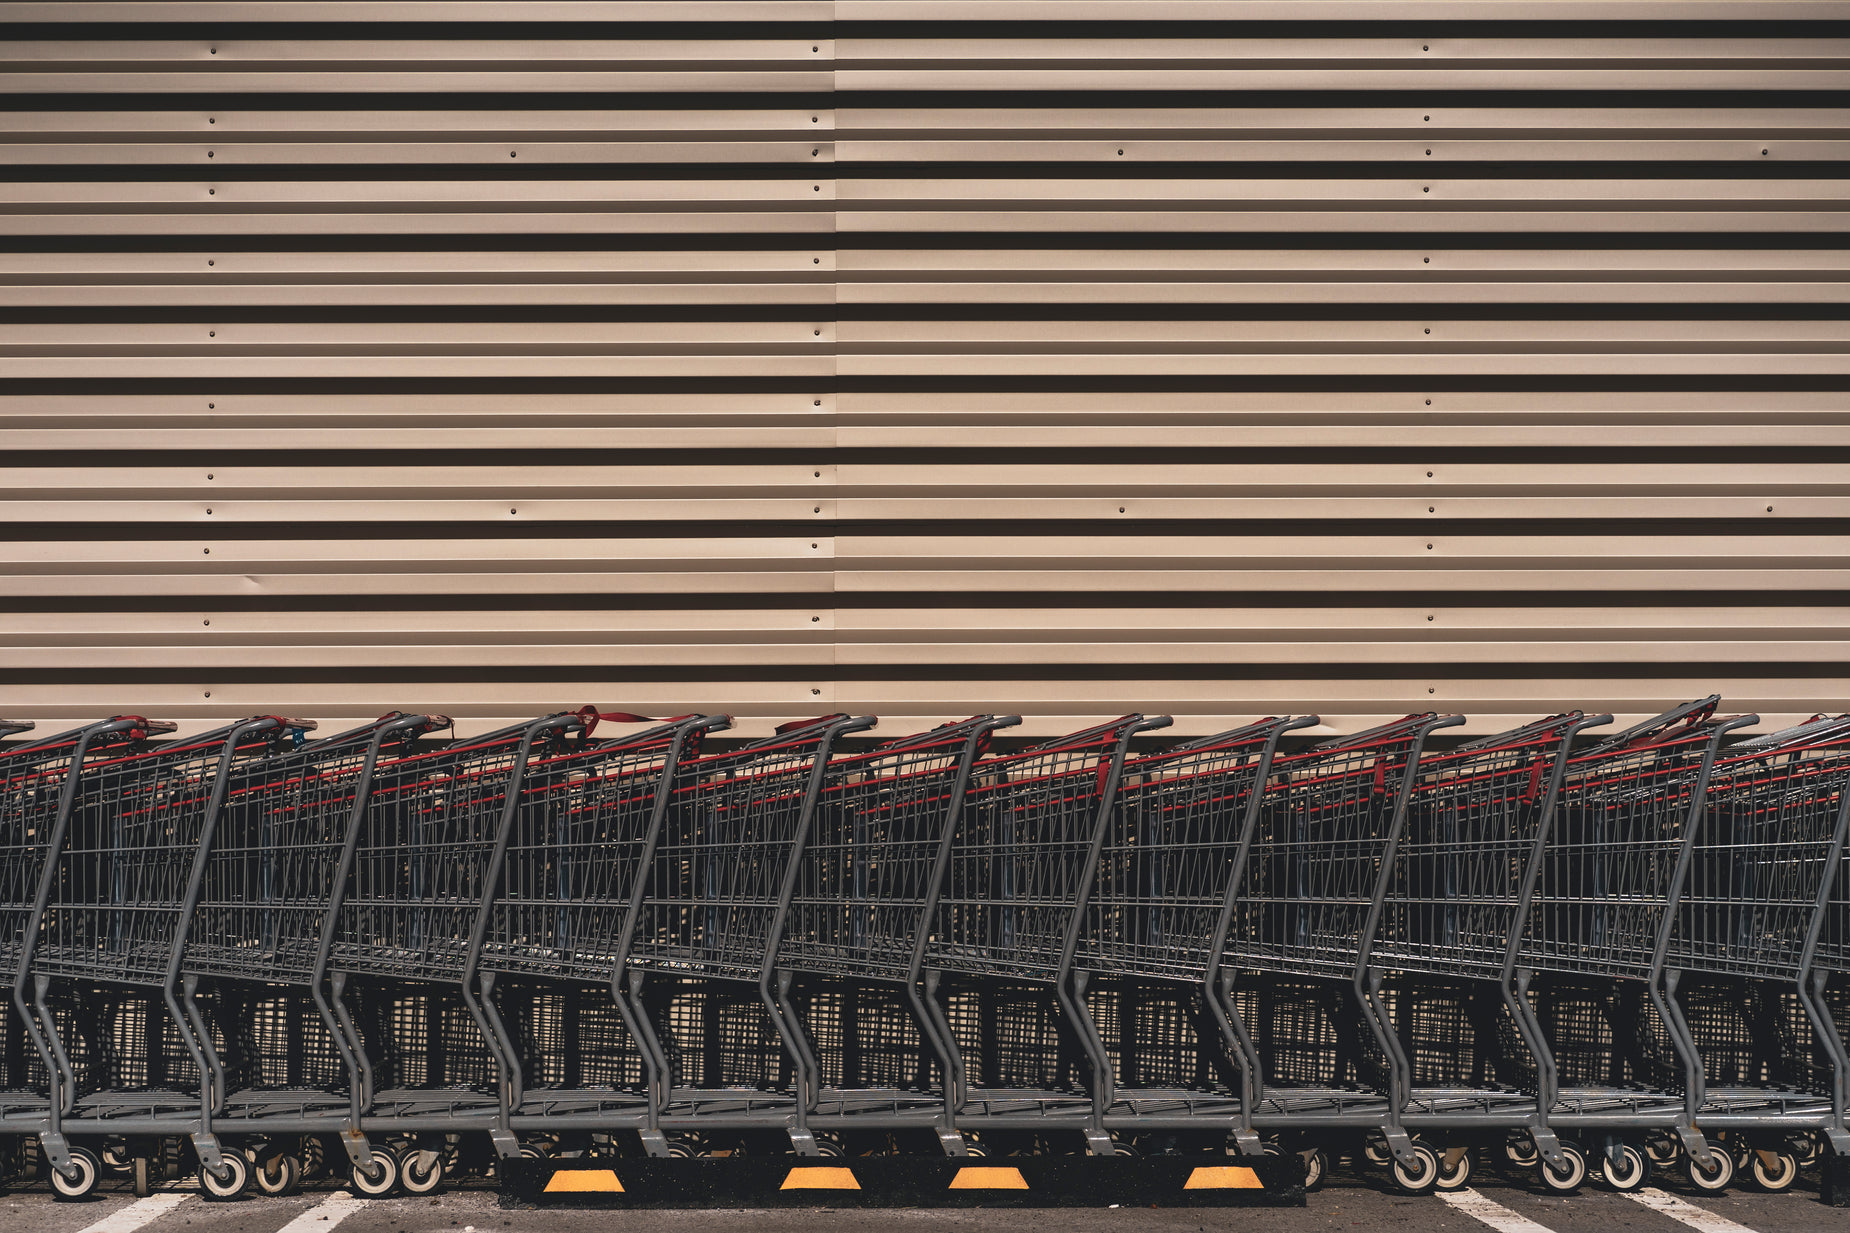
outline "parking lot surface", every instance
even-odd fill
[[[0,1197],[0,1228],[9,1233],[561,1233],[583,1233],[627,1227],[672,1233],[827,1233],[877,1229],[890,1233],[1008,1230],[1012,1233],[1069,1230],[1085,1233],[1208,1233],[1215,1230],[1272,1233],[1362,1228],[1454,1233],[1580,1233],[1623,1229],[1641,1233],[1776,1233],[1850,1229],[1850,1211],[1825,1207],[1807,1183],[1787,1194],[1769,1195],[1743,1189],[1720,1195],[1698,1194],[1667,1184],[1630,1197],[1589,1189],[1569,1197],[1554,1196],[1513,1180],[1486,1173],[1471,1189],[1453,1196],[1408,1197],[1367,1179],[1336,1177],[1301,1209],[828,1210],[824,1209],[646,1211],[505,1209],[491,1186],[460,1187],[432,1197],[359,1200],[332,1184],[312,1187],[291,1198],[247,1197],[224,1203],[205,1202],[191,1183],[180,1183],[138,1201],[126,1180],[106,1180],[90,1200],[56,1203],[44,1187],[25,1186]]]

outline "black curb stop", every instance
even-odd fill
[[[609,1159],[527,1160],[507,1162],[500,1202],[505,1207],[679,1208],[788,1207],[1268,1207],[1305,1205],[1302,1159],[1290,1154],[1258,1158],[1172,1157],[1133,1158],[1047,1157],[976,1158],[881,1156],[824,1159],[789,1156],[716,1159]]]

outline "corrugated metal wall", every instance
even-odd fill
[[[747,731],[818,710],[877,711],[892,729],[981,710],[1020,710],[1039,733],[1128,709],[1172,712],[1193,733],[1280,709],[1319,710],[1339,730],[1418,707],[1468,711],[1477,729],[1576,704],[1632,714],[1719,688],[1733,707],[1786,717],[1848,702],[1846,337],[1850,4],[816,0],[694,3],[1,3],[0,260],[0,712],[54,722],[130,708],[190,722],[273,708],[337,723],[396,705],[452,711],[466,730],[588,700],[646,710],[732,709]]]

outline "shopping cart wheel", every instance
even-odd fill
[[[1448,1166],[1447,1159],[1453,1154],[1449,1151],[1440,1155],[1438,1176],[1435,1189],[1442,1191],[1457,1191],[1467,1187],[1473,1171],[1473,1155],[1468,1149],[1458,1153],[1456,1158]]]
[[[1795,1155],[1785,1151],[1755,1151],[1753,1155],[1750,1171],[1756,1186],[1769,1193],[1785,1192],[1794,1185],[1800,1173],[1800,1165]]]
[[[301,1180],[301,1164],[295,1156],[284,1154],[260,1164],[254,1171],[254,1181],[259,1192],[272,1197],[286,1196],[295,1193],[299,1188]]]
[[[1378,1167],[1387,1167],[1393,1157],[1384,1137],[1372,1135],[1364,1140],[1362,1151],[1366,1161]]]
[[[1694,1156],[1688,1157],[1687,1172],[1690,1182],[1698,1188],[1707,1191],[1720,1191],[1726,1189],[1733,1180],[1735,1170],[1734,1163],[1727,1151],[1717,1146],[1711,1146],[1710,1153],[1711,1165],[1706,1170]]]
[[[444,1174],[441,1153],[433,1153],[433,1158],[428,1168],[421,1167],[419,1162],[423,1154],[414,1149],[407,1153],[400,1167],[400,1181],[404,1192],[414,1195],[426,1195],[436,1190],[442,1181]]]
[[[1301,1153],[1305,1170],[1305,1192],[1311,1193],[1319,1190],[1328,1173],[1329,1166],[1327,1157],[1322,1148],[1311,1148]]]
[[[1440,1170],[1438,1156],[1427,1144],[1415,1142],[1412,1147],[1413,1160],[1405,1163],[1397,1158],[1392,1161],[1391,1171],[1395,1181],[1405,1192],[1412,1194],[1429,1194],[1437,1184]]]
[[[352,1169],[352,1184],[357,1191],[368,1197],[382,1197],[392,1192],[398,1181],[398,1162],[390,1153],[376,1146],[372,1151],[370,1163],[366,1166],[355,1164]]]
[[[96,1155],[86,1148],[74,1147],[69,1150],[76,1175],[74,1179],[67,1178],[57,1169],[47,1165],[54,1194],[54,1199],[68,1201],[81,1199],[93,1192],[101,1176],[101,1166]]]
[[[1586,1179],[1588,1166],[1585,1154],[1579,1146],[1565,1141],[1558,1146],[1564,1161],[1559,1168],[1543,1159],[1538,1170],[1542,1182],[1552,1192],[1565,1194],[1576,1192]]]
[[[1506,1160],[1521,1172],[1538,1166],[1540,1158],[1532,1139],[1526,1134],[1512,1136],[1506,1140],[1505,1147]]]
[[[1644,1149],[1648,1158],[1654,1166],[1663,1167],[1675,1164],[1681,1154],[1681,1148],[1675,1137],[1667,1134],[1657,1134],[1647,1140]]]
[[[1792,1137],[1788,1142],[1788,1147],[1794,1155],[1802,1169],[1817,1164],[1821,1150],[1818,1137],[1812,1134],[1800,1134]]]
[[[1616,1159],[1603,1156],[1600,1162],[1601,1178],[1609,1188],[1620,1193],[1630,1193],[1639,1190],[1648,1182],[1651,1171],[1651,1163],[1644,1153],[1630,1144],[1620,1146]]]
[[[148,1197],[151,1193],[151,1163],[146,1156],[136,1156],[132,1162],[133,1192],[138,1197]]]
[[[198,1178],[203,1197],[209,1201],[223,1201],[239,1197],[249,1185],[251,1172],[249,1165],[242,1153],[235,1149],[222,1152],[221,1159],[226,1172],[224,1177],[220,1178],[202,1164],[199,1170]]]

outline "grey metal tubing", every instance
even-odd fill
[[[1675,990],[1680,973],[1665,967],[1666,956],[1693,853],[1694,844],[1706,804],[1706,790],[1722,739],[1730,732],[1760,722],[1757,715],[1741,715],[1716,724],[1710,735],[1694,785],[1690,810],[1685,819],[1684,833],[1653,951],[1647,983],[1648,993],[1663,1019],[1683,1067],[1685,1082],[1685,1119],[1678,1127],[1679,1134],[1691,1148],[1699,1163],[1706,1166],[1711,1158],[1696,1123],[1704,1100],[1705,1080],[1702,1063],[1687,1023],[1676,1000]]]
[[[1141,718],[1125,726],[1118,736],[1102,791],[1085,864],[1076,885],[1075,901],[1065,934],[1055,976],[1056,995],[1090,1060],[1092,1072],[1093,1125],[1102,1132],[1103,1118],[1115,1098],[1115,1084],[1109,1053],[1091,1017],[1083,1008],[1083,988],[1073,988],[1073,965],[1078,943],[1122,775],[1122,769],[1132,738],[1140,733],[1162,729],[1173,725],[1172,716],[1160,715]]]
[[[476,1025],[498,1072],[497,1095],[500,1128],[504,1129],[516,1103],[520,1061],[505,1033],[497,1031],[472,985],[476,978],[489,919],[498,896],[508,840],[521,803],[520,794],[534,749],[542,736],[565,735],[575,723],[582,737],[588,737],[591,726],[580,714],[551,714],[525,725],[519,750],[504,788],[504,803],[468,942],[461,975],[457,982],[459,996]]]
[[[89,749],[105,736],[126,733],[136,740],[135,734],[171,733],[178,725],[134,716],[120,716],[77,730],[70,765],[61,788],[54,825],[46,843],[46,856],[33,906],[27,920],[12,988],[14,1005],[47,1073],[51,1091],[48,1113],[48,1128],[58,1134],[61,1115],[74,1111],[73,1071],[56,1032],[46,1030],[51,1015],[43,1000],[48,988],[48,978],[41,977],[29,1002],[26,992],[31,966],[56,875],[56,869],[68,831],[70,814]]]
[[[424,732],[453,726],[447,717],[434,715],[407,715],[381,729],[371,742],[360,774],[327,909],[324,914],[308,987],[349,1073],[351,1092],[351,1129],[358,1133],[361,1119],[373,1101],[374,1075],[362,1041],[343,1002],[346,973],[335,973],[330,980],[328,967],[335,930],[354,866],[360,829],[370,800],[378,758],[387,737],[420,726]]]
[[[1320,725],[1320,716],[1308,715],[1287,719],[1276,726],[1263,746],[1254,789],[1241,824],[1241,831],[1216,924],[1209,942],[1207,963],[1202,992],[1206,1004],[1238,1062],[1242,1078],[1240,1131],[1244,1134],[1254,1131],[1250,1116],[1259,1097],[1263,1063],[1232,998],[1233,972],[1223,972],[1222,960],[1227,938],[1237,906],[1237,894],[1255,837],[1272,761],[1284,733]]]
[[[1534,972],[1528,972],[1521,978],[1520,993],[1514,986],[1521,940],[1525,933],[1548,839],[1551,835],[1573,740],[1587,730],[1614,722],[1611,713],[1584,717],[1568,727],[1546,789],[1547,797],[1532,848],[1522,876],[1499,982],[1499,991],[1537,1068],[1538,1088],[1532,1131],[1542,1133],[1535,1139],[1538,1152],[1555,1164],[1560,1164],[1559,1152],[1548,1129],[1554,1093],[1558,1086],[1558,1067],[1542,1028],[1527,1001],[1527,990]]]
[[[954,1113],[962,1106],[968,1083],[963,1060],[947,1024],[940,1026],[939,1017],[926,1008],[936,991],[936,979],[931,984],[931,991],[922,995],[921,984],[925,954],[931,928],[944,885],[955,838],[961,828],[964,806],[979,744],[1001,729],[1020,725],[1020,715],[992,716],[990,723],[970,734],[951,793],[945,825],[936,851],[909,956],[905,988],[909,1002],[931,1049],[937,1055],[945,1087],[942,1131],[954,1132]]]
[[[734,721],[727,715],[694,717],[685,722],[673,745],[653,802],[650,822],[639,855],[636,873],[619,930],[610,979],[613,1001],[641,1055],[646,1074],[652,1115],[657,1115],[667,1107],[666,1085],[670,1082],[668,1061],[640,1000],[641,972],[630,972],[627,965],[642,904],[648,888],[654,855],[678,774],[682,752],[689,737],[729,729]],[[634,1003],[626,993],[626,983],[634,983],[637,991]],[[656,1129],[652,1119],[648,1129]]]
[[[1409,1062],[1378,995],[1382,975],[1368,963],[1384,906],[1385,893],[1395,864],[1399,840],[1405,824],[1406,809],[1426,739],[1435,730],[1462,725],[1466,721],[1462,715],[1438,716],[1420,725],[1413,734],[1395,800],[1371,902],[1358,937],[1358,953],[1353,979],[1354,991],[1373,1035],[1389,1062],[1389,1122],[1383,1127],[1397,1156],[1403,1155],[1395,1139],[1405,1135],[1400,1129],[1399,1115],[1410,1099],[1411,1077]]]

